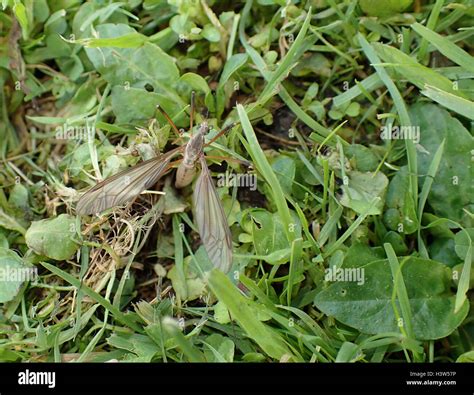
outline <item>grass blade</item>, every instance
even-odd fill
[[[308,29],[311,18],[311,6],[304,21],[304,22],[294,42],[288,52],[279,64],[276,70],[272,74],[265,88],[260,95],[257,102],[263,105],[273,94],[272,91],[276,91],[278,89],[278,85],[284,80],[299,59],[295,56],[302,45]]]
[[[433,30],[437,22],[442,8],[445,0],[437,0],[431,11],[427,24],[427,28]],[[429,41],[424,38],[421,42],[420,47],[418,53],[418,58],[422,63],[425,58],[429,42]]]
[[[203,353],[196,349],[196,348],[192,343],[182,332],[180,328],[177,324],[174,319],[165,318],[162,322],[162,326],[165,331],[174,339],[181,350],[186,356],[190,362],[204,362],[206,361]]]
[[[408,295],[402,273],[401,268],[404,264],[400,265],[396,255],[391,244],[384,242],[384,246],[390,266],[394,283],[393,296],[394,313],[397,318],[398,313],[394,299],[398,299],[402,316],[398,318],[402,318],[400,329],[409,339],[415,339],[412,323],[412,313]],[[420,360],[420,355],[413,351],[413,356],[415,360]]]
[[[459,114],[464,116],[469,119],[474,120],[474,102],[468,100],[437,88],[432,86],[426,85],[425,88],[420,92],[424,95],[448,109],[456,112]]]
[[[464,261],[463,267],[459,281],[458,288],[456,293],[455,306],[455,313],[459,311],[464,304],[466,300],[466,294],[469,289],[470,278],[470,274],[472,263],[473,254],[472,249],[473,251],[472,244],[473,246],[472,240],[470,237],[469,232],[465,232],[469,240],[469,244]]]
[[[224,274],[215,269],[211,273],[209,279],[209,286],[218,299],[224,303],[228,309],[231,315],[245,331],[249,337],[257,343],[268,356],[279,360],[285,355],[289,355],[293,357],[290,352],[284,341],[279,334],[257,319],[254,309],[250,306],[255,303],[244,297]]]
[[[81,282],[70,274],[50,264],[45,262],[40,263],[47,269],[72,285],[79,289],[80,288],[82,292],[98,303],[107,310],[111,312],[118,321],[132,329],[138,332],[143,332],[141,328],[137,324],[134,320],[122,313],[119,309],[114,306],[106,299],[100,295],[84,284],[81,284]]]
[[[260,55],[248,42],[245,37],[245,27],[253,2],[252,0],[248,0],[242,12],[242,16],[239,28],[239,38],[247,53],[250,57],[265,80],[269,81],[272,76],[268,67],[264,60]],[[322,136],[325,137],[330,133],[325,127],[316,121],[304,111],[301,108],[293,99],[283,86],[280,86],[279,91],[279,95],[285,103],[294,113],[299,119]]]
[[[433,157],[433,159],[429,167],[428,172],[425,178],[420,195],[419,203],[418,208],[419,217],[418,238],[418,244],[420,249],[420,253],[426,258],[428,258],[428,254],[424,245],[423,241],[421,237],[421,221],[422,215],[424,208],[426,202],[433,182],[438,169],[441,162],[442,156],[444,149],[445,140],[444,139]]]
[[[287,305],[290,306],[291,304],[293,290],[293,286],[296,282],[298,276],[302,271],[303,267],[302,262],[302,245],[303,239],[299,238],[293,241],[291,248],[291,252],[289,270],[287,288]]]
[[[264,154],[256,137],[255,133],[244,108],[241,104],[237,104],[237,109],[243,130],[247,139],[249,152],[256,167],[260,174],[262,174],[265,180],[271,187],[271,189],[276,206],[283,223],[288,240],[291,244],[295,238],[294,232],[291,232],[293,220],[285,198],[284,193],[279,181]]]
[[[402,126],[411,126],[411,121],[403,99],[395,84],[389,76],[386,70],[378,64],[380,60],[377,54],[361,33],[358,34],[359,41],[365,54],[372,64],[379,76],[386,86],[391,95],[400,118],[400,122]],[[410,181],[411,194],[416,205],[418,194],[417,165],[416,150],[413,141],[410,139],[405,139],[409,171],[411,175]],[[401,52],[397,50],[401,55],[407,56]]]
[[[426,40],[436,47],[439,51],[449,59],[455,63],[459,65],[469,71],[474,72],[474,58],[461,48],[444,37],[424,26],[418,23],[415,23],[410,26]]]

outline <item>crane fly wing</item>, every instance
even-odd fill
[[[138,195],[144,190],[154,185],[163,175],[166,171],[169,163],[175,151],[169,153],[143,162],[129,169],[127,169],[99,183],[86,192],[79,200],[76,207],[76,212],[80,215],[94,214],[99,213],[109,208],[126,203]]]
[[[216,190],[204,157],[200,157],[201,165],[201,173],[196,183],[193,196],[196,222],[202,242],[213,265],[226,273],[229,271],[232,265],[232,239],[226,216]]]

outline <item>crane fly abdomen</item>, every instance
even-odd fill
[[[179,189],[179,188],[183,188],[191,183],[196,173],[196,168],[194,164],[190,166],[186,165],[185,163],[181,163],[177,170],[175,182],[175,187]]]

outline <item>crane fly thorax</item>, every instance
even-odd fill
[[[197,133],[193,135],[187,144],[184,151],[183,160],[177,171],[175,185],[177,188],[181,188],[191,183],[194,176],[196,172],[195,166],[197,161],[203,152],[204,140],[204,136],[207,132],[209,128],[207,122],[203,122],[200,128]]]
[[[185,149],[182,163],[185,167],[189,168],[194,166],[199,157],[202,152],[203,140],[202,136],[197,136],[198,138],[193,138],[188,144]]]
[[[196,162],[203,151],[204,140],[204,136],[208,130],[208,126],[207,122],[203,122],[198,132],[194,135],[190,139],[185,148],[183,163],[186,167],[194,166],[195,162]]]

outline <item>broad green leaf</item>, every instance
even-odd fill
[[[231,318],[228,310],[224,303],[219,301],[218,303],[214,305],[214,318],[218,323],[223,324],[227,324],[231,322]]]
[[[427,247],[429,254],[430,258],[446,265],[452,267],[458,264],[460,260],[455,251],[455,243],[453,238],[435,238]]]
[[[87,144],[81,144],[78,148],[73,151],[72,157],[68,158],[68,160],[64,160],[64,164],[67,165],[69,173],[72,177],[79,177],[83,175],[83,168],[91,168],[91,160]],[[115,150],[113,146],[109,145],[101,145],[98,150],[98,156],[101,158],[105,158],[111,155],[115,154]]]
[[[204,283],[202,279],[195,274],[187,270],[185,274],[186,278],[184,284],[179,273],[176,264],[168,271],[167,276],[172,282],[174,291],[175,291],[179,300],[185,301],[191,301],[197,299],[202,296],[205,292],[206,288]]]
[[[374,152],[369,148],[360,144],[351,144],[350,146],[344,149],[344,153],[350,160],[351,165],[359,171],[362,172],[367,172],[374,171],[378,168],[379,160]]]
[[[123,156],[115,155],[109,155],[105,160],[105,162],[102,171],[102,177],[107,178],[127,168],[127,162]]]
[[[204,341],[205,347],[204,353],[207,362],[233,362],[234,356],[235,346],[232,340],[219,334],[215,333],[207,337]]]
[[[469,228],[461,231],[457,233],[454,239],[456,253],[460,259],[465,259],[468,253],[468,249],[472,247],[472,243],[474,239],[474,228]]]
[[[26,232],[26,230],[17,219],[13,217],[9,214],[5,212],[1,207],[0,210],[0,227],[11,230],[19,232],[19,233],[24,235]]]
[[[1,230],[0,233],[0,248],[3,248],[8,249],[9,247],[9,242],[7,238],[3,232]]]
[[[230,57],[226,62],[219,81],[219,88],[228,81],[230,77],[244,65],[248,62],[248,55],[243,53],[238,53],[240,54],[235,54]]]
[[[250,212],[250,214],[252,221],[252,236],[256,254],[261,255],[266,255],[272,252],[280,250],[285,248],[289,248],[288,240],[285,236],[285,233],[282,222],[278,214],[271,213],[263,209],[255,209]]]
[[[162,350],[147,336],[135,333],[122,333],[116,332],[107,338],[107,343],[114,348],[127,350],[135,355],[127,354],[129,355],[123,359],[127,362],[151,362],[152,358]]]
[[[399,232],[391,231],[390,231],[385,234],[383,241],[385,243],[387,243],[391,245],[396,255],[403,255],[407,253],[408,252],[408,248],[402,236]]]
[[[445,146],[442,159],[428,196],[428,203],[432,208],[437,216],[451,219],[467,227],[471,227],[472,219],[464,210],[472,213],[474,209],[472,179],[471,151],[474,147],[474,139],[461,123],[450,115],[447,111],[434,104],[417,103],[410,110],[410,115],[414,126],[420,127],[420,144],[426,151],[420,152],[417,156],[420,175],[428,174],[429,167],[440,144],[445,140]]]
[[[326,314],[334,317],[338,320],[365,333],[374,334],[399,331],[398,321],[395,315],[392,303],[393,287],[393,278],[388,260],[378,260],[358,268],[363,275],[363,284],[355,281],[338,281],[332,282],[315,297],[315,305]],[[410,257],[400,265],[407,292],[412,315],[412,326],[416,339],[423,340],[437,339],[447,336],[462,323],[468,312],[469,306],[466,300],[459,312],[454,313],[455,296],[451,293],[451,270],[442,264],[431,260]],[[399,312],[401,306],[396,301]]]
[[[156,107],[158,104],[172,117],[181,112],[181,108],[174,101],[164,94],[152,92],[148,92],[143,89],[119,86],[115,86],[112,90],[111,98],[113,111],[117,118],[117,123],[132,123],[141,120],[149,120],[153,118],[157,112]],[[174,121],[181,126],[181,122],[184,122],[184,118],[180,117]],[[135,104],[140,102],[140,106]]]
[[[470,351],[465,353],[464,353],[458,357],[459,358],[455,361],[458,363],[473,363],[474,361],[474,351]]]
[[[163,213],[167,215],[171,214],[184,212],[189,205],[185,201],[182,196],[178,194],[177,190],[170,185],[165,184],[161,190],[166,194],[161,198],[164,199],[164,206]]]
[[[289,257],[290,246],[285,235],[284,226],[278,213],[271,213],[263,209],[251,209],[249,212],[251,237],[255,250],[256,254],[260,256],[268,262],[277,262],[287,261]],[[297,237],[301,237],[301,225],[295,213],[290,211],[293,219],[291,226],[292,233]]]
[[[0,247],[0,303],[4,303],[10,301],[15,297],[24,281],[29,280],[34,280],[35,273],[33,268],[26,265],[25,264],[20,256],[14,251]]]
[[[303,77],[314,74],[319,75],[324,78],[328,78],[331,72],[330,66],[331,64],[329,60],[323,55],[319,53],[315,53],[310,56],[306,57],[299,62],[293,67],[291,71],[291,75],[298,77]]]
[[[84,114],[88,113],[93,110],[97,103],[97,97],[96,93],[98,88],[98,80],[94,78],[90,78],[79,86],[77,90],[74,95],[63,108],[62,115],[69,119],[64,123],[68,123],[73,119],[79,115],[77,114]],[[80,124],[84,124],[84,120],[78,117]]]
[[[191,86],[192,88],[205,94],[208,94],[210,91],[208,84],[205,79],[201,76],[197,74],[193,73],[186,73],[181,76],[179,80]]]
[[[205,25],[201,33],[203,37],[207,40],[211,42],[218,42],[221,40],[221,36],[218,29],[213,26],[214,25],[208,24],[206,25]]]
[[[46,33],[59,35],[64,33],[67,28],[67,24],[65,16],[66,16],[66,12],[64,9],[60,9],[55,11],[46,22],[44,26],[44,29]]]
[[[291,193],[293,186],[294,179],[295,177],[296,167],[294,159],[283,155],[279,155],[274,158],[270,158],[270,163],[273,170],[277,176],[280,181],[281,186],[285,194],[291,197]]]
[[[128,335],[128,341],[130,345],[129,350],[136,354],[137,358],[132,360],[128,359],[126,361],[133,362],[150,362],[155,355],[160,351],[158,347],[153,343],[150,337],[143,335],[135,333]],[[109,343],[113,345],[113,342]]]
[[[106,5],[102,5],[95,3],[91,3],[91,7],[85,9],[85,13],[80,16],[78,29],[80,32],[87,31],[93,31],[93,26],[95,21],[98,20],[100,24],[104,22],[111,17],[114,13],[116,17],[120,15],[117,11],[125,4],[122,2],[113,2]],[[122,21],[127,19],[122,15],[122,18],[114,18],[115,20]],[[134,19],[138,18],[132,14],[128,14]]]
[[[26,62],[31,63],[36,63],[43,62],[50,59],[56,59],[70,57],[72,56],[72,48],[70,44],[65,41],[56,33],[52,33],[46,36],[45,41],[46,46],[44,47],[35,48],[33,51],[26,53],[24,58]]]
[[[384,258],[385,254],[380,246],[375,248],[370,247],[361,243],[353,243],[350,247],[345,256],[343,263],[344,267],[358,267],[363,266],[371,262],[380,260]]]
[[[37,0],[33,2],[33,15],[36,23],[37,22],[42,23],[46,21],[49,16],[50,12],[47,0]]]
[[[374,198],[379,197],[380,201],[366,214],[371,215],[375,215],[380,214],[383,207],[385,194],[388,183],[387,177],[382,172],[374,173],[369,172],[365,173],[357,171],[350,171],[348,174],[348,185],[343,187],[343,194],[340,200],[341,204],[354,210],[356,213],[361,214],[365,212],[372,204]]]
[[[66,214],[62,214],[57,217],[32,222],[25,235],[26,244],[38,254],[57,260],[68,260],[78,250],[79,244],[73,239],[77,237],[76,222],[76,218]]]
[[[177,106],[184,107],[185,103],[176,92],[173,86],[177,81],[179,77],[179,71],[173,59],[159,47],[147,41],[144,45],[137,48],[86,48],[85,50],[90,60],[94,66],[112,86],[119,85],[126,87],[136,87],[143,88],[146,84],[150,84],[154,89],[155,93],[157,93],[169,96],[169,100],[174,100]],[[115,38],[136,32],[126,24],[104,24],[96,27],[99,38]]]
[[[17,222],[26,228],[28,227],[33,214],[29,204],[29,195],[28,188],[22,184],[18,183],[11,189],[10,194],[8,201],[10,214],[12,214]]]

